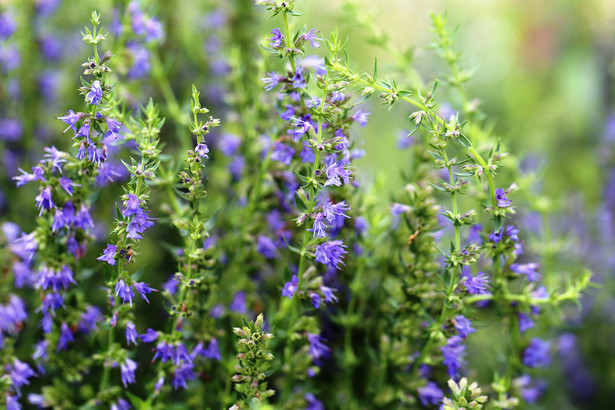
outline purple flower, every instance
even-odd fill
[[[23,128],[20,121],[18,119],[10,118],[4,118],[0,120],[0,140],[14,142],[20,139],[23,132]]]
[[[309,121],[306,121],[299,119],[293,122],[294,129],[289,129],[287,134],[293,135],[293,142],[298,142],[309,130],[312,126]]]
[[[320,290],[322,293],[326,303],[333,303],[338,301],[337,297],[334,294],[332,289],[326,286],[320,286]]]
[[[425,386],[417,388],[420,402],[426,407],[431,404],[436,405],[440,404],[444,396],[442,390],[434,383],[428,381]]]
[[[61,120],[69,126],[70,129],[71,127],[76,134],[77,130],[75,126],[79,120],[85,116],[86,114],[80,112],[76,113],[72,110],[68,110],[66,115],[61,117],[57,117],[57,119]]]
[[[310,293],[310,297],[313,305],[315,309],[319,309],[321,301],[321,298],[319,294],[315,293]]]
[[[322,243],[316,247],[315,256],[315,260],[328,266],[333,268],[340,269],[339,265],[340,263],[344,264],[342,261],[343,255],[348,252],[344,249],[346,247],[341,240],[335,240]]]
[[[265,85],[264,89],[267,91],[270,91],[278,85],[280,81],[285,77],[279,77],[276,73],[272,72],[271,73],[267,73],[268,77],[262,78],[261,81]]]
[[[542,367],[547,366],[550,362],[550,357],[549,353],[550,347],[550,343],[542,340],[538,338],[532,338],[528,347],[524,350],[523,355],[522,361],[525,366],[533,368]]]
[[[517,274],[522,275],[520,274],[526,275],[530,282],[535,282],[539,281],[543,277],[536,271],[539,266],[537,263],[519,264],[510,264],[510,269]]]
[[[325,216],[323,212],[319,212],[315,215],[314,219],[313,228],[311,229],[306,229],[310,232],[313,232],[313,237],[318,237],[323,238],[327,236],[326,230],[329,226],[324,223]]]
[[[17,187],[20,187],[26,184],[26,183],[38,180],[45,182],[46,181],[44,177],[44,171],[41,166],[36,166],[32,168],[33,172],[31,175],[19,167],[19,171],[23,174],[18,176],[14,176],[13,179],[17,181]]]
[[[185,346],[180,342],[176,343],[175,352],[173,359],[176,366],[179,366],[182,361],[189,362],[193,361],[192,360]]]
[[[325,217],[329,222],[333,222],[337,217],[350,218],[345,212],[352,209],[344,201],[334,204],[327,199],[323,205],[322,210],[323,208],[323,213]]]
[[[88,227],[92,228],[94,227],[94,223],[88,209],[85,204],[82,204],[79,210],[76,214],[73,222],[75,226],[84,230]]]
[[[520,233],[519,229],[515,226],[508,225],[507,227],[506,225],[504,232],[505,236],[509,237],[513,242],[517,242],[519,240],[518,235]]]
[[[76,186],[81,186],[77,184],[76,184],[70,179],[66,177],[62,176],[59,180],[60,185],[71,197],[73,194],[73,187]]]
[[[124,362],[121,366],[121,379],[126,389],[128,384],[134,383],[136,382],[135,375],[135,371],[137,367],[137,363],[127,357]]]
[[[132,302],[134,297],[134,293],[130,286],[126,285],[123,279],[120,279],[117,283],[115,287],[115,296],[121,298],[123,303],[129,303],[132,308]]]
[[[132,56],[132,64],[126,76],[131,79],[135,79],[142,78],[148,75],[151,69],[150,54],[147,48],[142,45],[142,44],[134,42],[127,43],[127,48]]]
[[[319,31],[312,28],[309,32],[304,34],[299,37],[299,39],[310,42],[311,49],[312,48],[318,48],[320,47],[319,40],[316,35],[315,33],[319,33]]]
[[[293,275],[290,281],[286,282],[282,290],[281,296],[284,297],[288,297],[290,300],[293,297],[298,287],[298,277],[297,275]]]
[[[361,126],[361,127],[365,127],[367,123],[367,119],[370,113],[366,110],[360,109],[351,117],[354,121],[358,122]]]
[[[471,275],[467,276],[466,277],[464,282],[462,282],[469,294],[486,294],[489,286],[489,277],[482,273],[483,272],[479,272],[475,277]]]
[[[462,343],[462,338],[458,336],[454,336],[447,340],[447,344],[440,348],[443,355],[443,363],[448,369],[449,377],[456,377],[461,369],[465,364],[465,347]]]
[[[205,158],[209,158],[207,154],[209,153],[209,150],[206,144],[202,143],[201,143],[196,146],[195,151],[199,156]]]
[[[313,69],[317,75],[324,76],[327,72],[325,63],[324,58],[320,57],[316,55],[309,55],[299,61],[299,63],[303,68],[308,69]]]
[[[323,404],[311,393],[304,394],[304,398],[306,402],[306,408],[303,410],[325,410],[325,408]]]
[[[278,48],[282,47],[284,37],[281,33],[280,29],[275,27],[272,31],[273,36],[271,37],[273,38],[268,39],[270,46],[275,49]]]
[[[471,321],[462,315],[457,315],[453,320],[453,324],[458,333],[460,337],[465,338],[470,334],[475,332],[475,329],[470,325],[472,325]]]
[[[117,402],[112,404],[110,408],[110,410],[129,410],[132,408],[131,407],[127,401],[121,398],[119,398]]]
[[[100,101],[103,95],[103,90],[102,92],[101,84],[99,80],[95,80],[92,84],[89,92],[86,97],[86,100],[91,104],[97,105]]]
[[[480,224],[475,224],[470,227],[468,234],[468,242],[482,244],[481,231],[482,233],[482,225]]]
[[[325,358],[329,355],[330,351],[329,347],[323,344],[320,336],[316,334],[308,333],[307,338],[309,342],[309,353],[315,361]]]
[[[40,194],[35,198],[37,202],[36,206],[40,209],[39,216],[43,215],[42,214],[44,209],[56,208],[52,198],[51,187],[48,186],[42,190]]]
[[[78,325],[79,330],[84,333],[87,334],[97,329],[97,324],[102,321],[102,315],[100,309],[94,306],[89,306],[86,311],[82,313],[80,321]]]
[[[143,282],[134,282],[133,286],[141,296],[148,303],[150,302],[149,301],[145,295],[150,293],[153,292],[158,292],[158,290],[152,288],[147,284]]]
[[[231,156],[235,154],[241,145],[241,138],[236,135],[228,133],[222,136],[219,143],[218,147],[225,156]]]
[[[284,165],[290,165],[293,157],[296,151],[289,146],[281,142],[275,141],[271,157],[272,160],[280,162]]]
[[[157,344],[156,348],[156,352],[152,360],[153,363],[156,359],[156,358],[160,357],[162,363],[166,363],[167,361],[172,360],[174,356],[174,352],[173,345],[163,341],[162,341]]]
[[[244,170],[245,166],[245,158],[240,155],[235,155],[231,161],[228,166],[229,171],[235,181],[240,180]]]
[[[523,313],[519,313],[518,318],[519,324],[519,328],[520,332],[524,333],[527,330],[534,327],[535,325],[534,321],[528,316],[527,315]]]
[[[277,257],[277,248],[274,242],[267,236],[259,235],[257,242],[257,251],[267,259],[273,259]]]
[[[65,350],[67,347],[69,342],[73,342],[74,340],[73,334],[72,332],[66,323],[62,323],[61,327],[61,331],[57,347],[57,350]]]
[[[153,342],[157,339],[159,335],[158,332],[150,328],[148,328],[144,334],[139,335],[139,336],[144,343],[149,343]]]
[[[520,389],[521,397],[528,403],[533,403],[537,401],[542,395],[544,391],[545,387],[544,383],[538,382],[534,384],[532,379],[529,375],[525,374],[512,381],[514,385]]]
[[[243,291],[239,291],[234,294],[231,304],[229,306],[229,310],[243,314],[247,313],[246,294],[247,293]]]
[[[296,89],[301,89],[306,87],[307,85],[305,77],[303,76],[303,72],[304,70],[302,66],[297,66],[295,72],[295,74],[291,79],[293,86]]]
[[[36,376],[35,372],[31,369],[29,365],[15,358],[11,364],[7,365],[6,369],[9,376],[11,380],[12,387],[19,397],[21,394],[20,388],[24,385],[29,385],[30,383],[28,379],[32,377]]]
[[[116,245],[114,245],[108,244],[105,250],[103,251],[103,255],[96,259],[101,261],[106,262],[110,265],[115,265],[116,263],[115,259],[114,259],[117,248]]]
[[[328,166],[326,171],[326,175],[328,179],[323,186],[328,186],[332,185],[337,186],[342,186],[342,180],[344,184],[349,184],[350,180],[351,171],[345,167],[349,164],[347,160],[343,160],[339,162],[335,162]]]
[[[105,134],[104,138],[111,137],[117,139],[118,135],[117,133],[118,133],[122,124],[113,118],[109,117],[105,117],[106,125],[107,123],[108,130]]]
[[[506,196],[506,193],[503,188],[498,188],[495,190],[495,194],[497,205],[497,206],[501,208],[505,208],[510,206],[511,202]]]
[[[58,293],[46,293],[42,301],[41,306],[36,311],[41,311],[45,313],[49,313],[51,311],[52,314],[55,314],[55,310],[58,309],[64,305],[64,299],[62,295]]]
[[[47,152],[43,156],[48,162],[52,164],[52,172],[57,170],[62,173],[61,165],[67,161],[65,158],[67,154],[63,152],[56,149],[54,145],[50,148],[48,147],[44,147],[44,151]]]
[[[17,27],[14,19],[11,14],[7,11],[0,14],[0,39],[7,39],[13,34]]]
[[[183,364],[175,369],[174,378],[172,383],[174,388],[177,390],[179,387],[188,388],[187,383],[188,380],[192,380],[196,378],[193,368],[193,363],[181,363]]]
[[[132,343],[131,342],[136,345],[137,344],[137,340],[138,334],[135,326],[132,322],[128,322],[126,323],[125,336],[128,344]]]
[[[212,338],[205,353],[205,357],[216,360],[221,360],[221,357],[218,345],[217,339],[213,338]]]
[[[137,196],[131,193],[129,193],[127,198],[125,202],[124,203],[125,208],[122,212],[122,214],[125,218],[132,215],[137,214],[140,208],[140,201]]]
[[[303,147],[299,155],[303,163],[313,163],[315,159],[315,154],[308,141],[303,141]]]

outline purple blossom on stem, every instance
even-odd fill
[[[130,286],[126,285],[126,284],[122,278],[116,283],[115,290],[115,296],[117,297],[119,296],[123,303],[129,303],[132,308],[132,302],[134,297],[134,293]]]
[[[117,248],[117,245],[108,244],[105,250],[103,250],[103,255],[96,259],[107,263],[112,266],[116,264],[115,257],[114,259]]]
[[[453,320],[453,324],[458,333],[460,337],[465,338],[470,334],[476,331],[471,325],[472,325],[471,321],[462,315],[457,315]]]
[[[78,325],[79,330],[84,333],[87,334],[97,329],[97,325],[103,320],[102,315],[99,308],[93,306],[89,306],[86,311],[82,313],[80,321]]]
[[[43,210],[47,210],[51,208],[56,208],[52,198],[51,187],[48,186],[42,190],[40,194],[35,198],[37,202],[36,206],[40,209],[39,216],[42,216]]]
[[[209,149],[206,144],[202,143],[201,143],[196,146],[195,151],[200,157],[205,158],[209,158],[207,154],[209,153]]]
[[[293,275],[290,281],[286,282],[282,290],[281,296],[284,297],[288,297],[290,300],[293,297],[298,287],[298,277],[297,275]]]
[[[454,377],[458,376],[459,372],[465,363],[464,356],[465,358],[465,347],[462,343],[462,338],[458,336],[454,336],[447,340],[447,344],[440,348],[443,355],[443,363],[448,369],[449,376]]]
[[[17,181],[17,187],[20,187],[24,185],[29,182],[32,182],[38,180],[45,182],[46,181],[44,177],[44,171],[40,165],[39,165],[32,168],[33,173],[31,175],[19,167],[19,171],[23,174],[18,176],[14,176],[13,179]]]
[[[370,113],[368,111],[361,109],[359,109],[351,118],[355,121],[359,123],[361,127],[365,127],[367,124],[368,117]]]
[[[282,47],[283,41],[284,41],[284,37],[281,33],[280,29],[275,27],[272,31],[273,36],[271,37],[273,38],[268,39],[269,43],[270,46],[275,49],[278,48]]]
[[[158,332],[150,328],[148,328],[144,334],[139,335],[139,336],[144,343],[149,343],[153,342],[158,338],[159,334]]]
[[[127,357],[124,362],[121,366],[121,379],[126,389],[128,384],[134,383],[136,382],[135,375],[135,371],[137,367],[137,363]]]
[[[539,281],[543,277],[537,271],[539,266],[537,263],[519,264],[510,264],[510,269],[517,274],[520,275],[522,274],[527,276],[528,280],[531,282],[535,282]]]
[[[174,356],[174,352],[173,345],[163,341],[162,341],[157,344],[156,348],[156,352],[152,360],[153,363],[156,359],[156,358],[160,357],[162,363],[166,363],[167,361],[172,360]]]
[[[323,296],[325,299],[325,303],[333,303],[338,301],[337,297],[334,294],[332,289],[326,286],[320,286],[320,291],[322,292]]]
[[[56,118],[62,121],[69,126],[70,129],[71,127],[76,134],[77,130],[75,126],[80,119],[87,114],[81,113],[80,112],[76,113],[72,110],[69,110],[65,116],[57,117]],[[67,128],[64,132],[66,132]]]
[[[322,343],[322,338],[316,334],[308,333],[307,338],[309,342],[309,353],[315,361],[325,358],[329,355],[330,351],[329,347]]]
[[[20,390],[23,385],[29,385],[30,383],[28,379],[32,377],[36,376],[36,374],[30,367],[27,363],[22,362],[18,359],[14,359],[12,364],[7,365],[6,369],[9,376],[11,380],[12,387],[19,397],[21,394],[21,390]]]
[[[442,391],[435,383],[428,381],[425,386],[417,388],[417,392],[420,400],[423,406],[436,405],[440,404],[445,394]]]
[[[482,272],[478,272],[477,276],[468,275],[462,283],[467,290],[469,294],[488,294],[487,289],[489,286],[489,277]]]
[[[339,266],[340,262],[343,265],[342,259],[344,254],[348,253],[344,248],[346,247],[341,240],[335,240],[322,243],[316,247],[315,256],[315,260],[328,266],[333,268],[340,269]]]
[[[175,370],[174,376],[172,384],[176,391],[179,387],[188,388],[187,383],[188,380],[192,380],[196,378],[193,368],[193,363],[183,363],[178,367]]]
[[[73,334],[71,330],[67,324],[66,323],[62,323],[61,327],[61,331],[57,347],[57,350],[65,350],[67,347],[69,342],[73,342],[74,340]]]
[[[113,118],[109,117],[105,117],[106,125],[107,123],[108,130],[105,134],[105,138],[109,137],[113,137],[117,139],[118,135],[117,134],[119,131],[122,124]]]
[[[528,347],[524,350],[523,355],[522,361],[525,366],[533,368],[542,367],[547,366],[550,362],[550,357],[549,353],[550,347],[550,343],[542,340],[538,338],[532,338]]]
[[[332,185],[337,186],[342,186],[342,180],[344,184],[349,184],[350,180],[351,171],[345,167],[349,164],[347,160],[343,160],[339,162],[334,162],[333,164],[329,165],[326,171],[327,180],[323,186],[328,186]]]
[[[62,176],[59,180],[60,186],[71,196],[73,196],[73,187],[77,186],[81,186],[79,184],[75,184],[72,180],[66,177]]]
[[[523,313],[519,313],[518,317],[519,325],[519,329],[521,333],[523,333],[527,330],[534,327],[535,326],[535,322],[527,315]]]
[[[132,322],[128,322],[126,323],[125,336],[128,344],[132,343],[131,342],[136,345],[137,344],[137,340],[138,334],[135,326]]]
[[[317,38],[316,33],[319,33],[319,31],[312,28],[309,32],[304,34],[299,37],[302,40],[310,42],[311,49],[312,48],[319,48],[320,46],[318,36]]]
[[[261,82],[266,85],[265,86],[264,88],[266,91],[270,91],[274,89],[284,77],[282,77],[278,76],[275,72],[270,72],[272,73],[267,73],[268,76],[261,79]]]
[[[350,206],[345,203],[344,201],[334,204],[327,199],[323,205],[322,210],[323,208],[323,213],[325,217],[329,222],[333,222],[337,217],[350,218],[345,212],[351,210]]]
[[[101,84],[99,80],[95,80],[92,84],[89,92],[86,97],[86,100],[91,104],[97,105],[100,101],[103,95],[103,90],[102,92]]]
[[[327,236],[326,230],[329,226],[325,224],[324,219],[325,221],[325,216],[322,212],[318,212],[314,217],[313,229],[308,229],[309,232],[313,232],[313,236],[323,238]]]
[[[503,208],[510,206],[511,202],[506,196],[506,190],[505,192],[503,188],[498,188],[495,190],[495,194],[497,205],[498,207]]]
[[[273,241],[268,237],[263,235],[259,235],[257,241],[257,251],[267,259],[272,259],[276,258],[278,254],[277,247]]]
[[[271,155],[271,159],[279,162],[286,166],[290,165],[293,157],[296,151],[291,147],[281,142],[276,141],[274,144],[273,150]]]
[[[173,359],[175,360],[173,360],[176,366],[179,366],[182,361],[187,362],[191,362],[192,360],[185,346],[180,342],[178,342],[175,347],[175,353]]]
[[[133,286],[141,296],[148,303],[150,302],[149,301],[146,296],[146,294],[148,294],[152,292],[158,292],[158,290],[152,288],[147,284],[143,282],[134,282]]]

